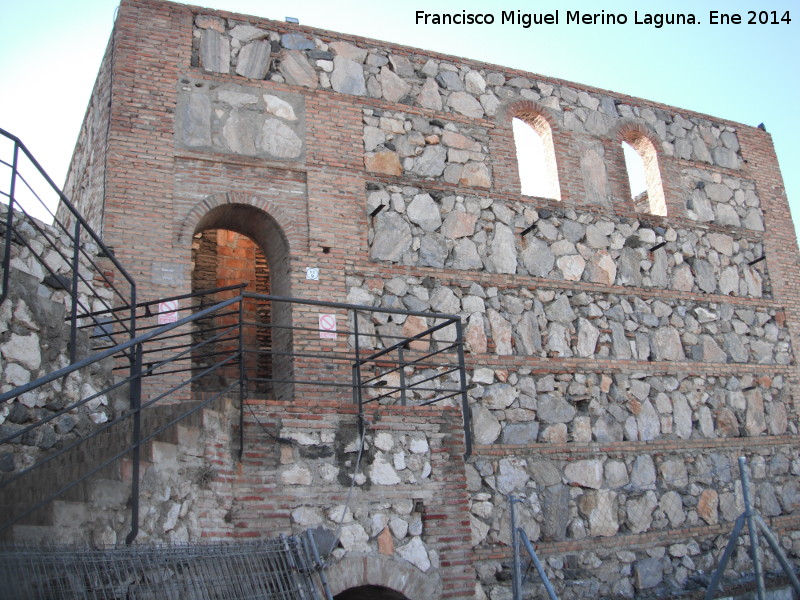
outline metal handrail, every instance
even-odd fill
[[[20,139],[0,127],[0,136],[14,142],[11,161],[0,160],[0,164],[10,168],[11,174],[8,191],[0,193],[8,202],[4,235],[4,251],[2,259],[2,277],[0,281],[0,305],[4,302],[9,292],[10,263],[12,241],[26,246],[45,270],[56,279],[61,278],[47,263],[42,255],[38,257],[14,223],[21,217],[48,243],[45,250],[54,250],[69,266],[72,275],[68,290],[70,295],[70,362],[77,362],[77,335],[79,318],[88,318],[97,326],[108,325],[97,320],[92,312],[79,299],[79,286],[83,284],[91,287],[96,278],[102,286],[111,290],[116,299],[113,306],[100,299],[106,306],[106,312],[128,311],[126,318],[116,320],[128,339],[136,337],[136,314],[132,307],[136,305],[136,282],[89,224],[59,187],[53,181],[33,155]],[[25,186],[29,193],[53,219],[53,227],[72,242],[72,256],[66,255],[47,231],[30,214],[18,199],[20,184]],[[42,194],[36,190],[21,171],[20,158],[25,158],[36,174],[43,178],[49,190],[57,196],[60,207],[73,222],[71,226],[59,219],[42,198]],[[83,245],[84,238],[98,247],[103,257],[109,260],[129,287],[126,295],[113,280],[106,275]],[[81,270],[81,259],[88,261],[94,275],[87,277]],[[78,314],[81,306],[83,314]]]
[[[132,422],[132,443],[113,452],[83,476],[51,494],[0,526],[0,532],[125,455],[132,455],[131,530],[126,540],[131,543],[138,533],[138,475],[141,445],[228,392],[239,389],[239,441],[240,459],[244,448],[244,408],[250,382],[351,391],[359,409],[359,422],[363,422],[365,406],[399,394],[403,406],[411,394],[422,394],[415,406],[424,406],[462,396],[466,453],[471,453],[471,436],[466,391],[460,318],[454,316],[420,312],[414,314],[439,321],[425,331],[387,348],[366,354],[358,352],[358,344],[367,345],[365,339],[380,336],[367,332],[358,333],[358,314],[384,312],[409,316],[410,312],[351,304],[254,294],[240,291],[237,295],[192,313],[169,324],[144,328],[135,338],[103,350],[0,396],[0,404],[110,358],[122,356],[133,357],[131,375],[113,384],[1,439],[0,445],[14,442],[38,427],[126,384],[130,389],[130,408],[98,427],[90,434],[63,445],[60,450],[0,483],[1,489],[56,458],[113,427],[120,427],[123,421]],[[352,314],[353,330],[345,329],[337,332],[346,336],[334,360],[340,366],[339,377],[333,371],[332,379],[303,377],[292,365],[312,363],[321,358],[332,360],[331,353],[324,348],[317,352],[293,350],[291,341],[285,349],[254,349],[245,344],[245,331],[260,324],[245,319],[244,305],[248,301],[254,301],[316,307],[331,310],[347,309]],[[224,380],[219,389],[203,384],[203,389],[213,392],[199,404],[191,403],[190,408],[148,434],[142,432],[141,419],[142,413],[168,397],[202,380],[209,375],[221,376]],[[294,361],[284,373],[262,377],[248,366],[246,356],[264,354],[272,358]],[[373,370],[361,377],[364,369],[396,370],[396,363],[421,375],[417,378],[401,377],[401,384],[376,388]],[[278,325],[286,335],[308,335],[323,331],[318,327],[305,327],[290,321],[315,315],[293,310],[288,321]],[[187,371],[193,372],[190,377],[171,377],[147,400],[143,399],[142,384],[152,378],[175,375]],[[455,342],[441,340],[435,348],[433,334],[443,329],[442,323],[456,328]],[[408,345],[419,340],[429,340],[429,351],[417,351],[421,356],[406,356]],[[243,287],[236,286],[180,295],[184,298],[205,297]],[[349,382],[341,376],[350,368],[357,376]],[[152,362],[142,363],[145,353],[153,356]],[[458,370],[461,378],[454,385],[452,375]],[[448,362],[445,356],[457,353],[457,360]],[[187,343],[180,343],[181,336],[193,336]],[[382,394],[376,398],[368,396],[375,389]],[[198,360],[212,361],[200,367]]]

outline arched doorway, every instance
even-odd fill
[[[285,236],[273,218],[260,209],[245,204],[225,204],[212,209],[202,217],[195,228],[192,244],[192,292],[196,293],[242,283],[246,284],[245,292],[289,296],[289,254]],[[290,380],[291,362],[289,357],[291,346],[291,313],[290,305],[249,298],[243,304],[244,325],[242,331],[245,353],[244,362],[249,394],[271,397],[291,397],[289,384],[281,383]],[[225,333],[239,318],[237,311],[230,310],[199,323],[195,340],[209,342],[194,353],[193,362],[197,373],[238,348],[238,330]],[[228,364],[196,382],[195,391],[200,392],[223,388],[239,378],[239,364]],[[236,295],[239,289],[196,297],[196,308],[200,309]]]
[[[351,588],[350,588],[334,596],[334,600],[409,600],[406,596],[399,592],[382,586],[374,585],[365,585]]]

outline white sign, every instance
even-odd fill
[[[306,279],[308,280],[319,281],[319,268],[307,267],[306,270]]]
[[[320,339],[337,339],[336,318],[335,314],[319,314],[319,329]]]
[[[158,306],[158,324],[163,325],[176,322],[178,319],[178,300],[169,300],[171,301],[160,302]]]

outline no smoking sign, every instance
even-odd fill
[[[337,339],[336,326],[336,316],[333,314],[319,314],[319,331],[320,339]]]

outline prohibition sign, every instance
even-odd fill
[[[336,316],[333,314],[319,314],[319,331],[320,339],[337,339],[336,326]]]
[[[178,320],[178,300],[170,300],[159,303],[158,318],[158,324],[161,325],[172,323]]]

